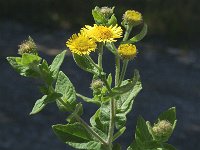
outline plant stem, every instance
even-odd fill
[[[122,70],[119,82],[118,86],[120,86],[124,78],[126,70],[127,70],[128,62],[130,60],[125,59],[123,62]]]
[[[115,105],[115,99],[112,98],[110,102],[110,108],[111,106],[110,111],[110,121],[108,135],[107,141],[109,149],[110,150],[112,150],[112,147],[113,143],[112,145],[114,131],[115,123],[115,108],[116,110]]]
[[[123,41],[127,41],[130,33],[133,27],[133,26],[128,25],[126,29],[125,34],[123,40]]]
[[[102,63],[103,49],[103,43],[98,43],[98,64],[99,68],[102,68]]]
[[[116,66],[115,71],[115,85],[116,87],[119,83],[119,79],[120,69],[120,60],[119,56],[115,56],[115,68]]]
[[[81,123],[86,130],[93,136],[99,140],[102,144],[107,145],[106,141],[103,140],[105,139],[103,139],[89,126],[81,117],[76,114],[74,116],[77,121]],[[59,102],[68,110],[68,107],[64,101],[60,98],[58,98]],[[72,108],[70,111],[73,112]]]

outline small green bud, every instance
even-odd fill
[[[92,80],[91,87],[92,90],[98,90],[102,88],[103,86],[103,82],[99,79],[95,79],[97,80]]]
[[[21,45],[19,45],[18,54],[22,55],[26,53],[31,54],[37,54],[37,47],[33,39],[29,36],[27,41],[26,39],[24,42],[23,41]]]
[[[142,14],[134,10],[128,10],[124,13],[123,18],[123,20],[124,24],[129,25],[136,26],[142,23],[143,21]]]
[[[155,140],[159,141],[166,142],[172,133],[173,131],[173,127],[171,123],[166,120],[163,120],[159,121],[156,125],[155,123],[152,129],[155,139]]]

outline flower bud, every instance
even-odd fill
[[[123,22],[128,25],[131,25],[136,26],[142,23],[143,21],[141,13],[138,12],[134,10],[128,10],[124,13],[123,18]]]
[[[98,90],[102,88],[103,86],[103,82],[99,79],[95,79],[97,80],[92,80],[91,87],[91,89],[96,90]]]
[[[123,59],[130,59],[128,60],[135,58],[136,54],[137,54],[137,50],[135,45],[131,44],[121,44],[118,48],[118,53],[121,57]]]
[[[37,47],[35,43],[31,37],[29,35],[28,40],[25,40],[20,46],[19,44],[18,54],[22,55],[26,53],[31,54],[37,54]]]
[[[103,7],[99,8],[99,12],[103,14],[105,17],[106,18],[110,18],[113,13],[114,9],[114,7],[110,8],[105,6],[106,7]]]
[[[163,120],[159,121],[156,125],[155,123],[152,129],[155,139],[158,141],[166,142],[171,134],[172,134],[173,130],[173,127],[171,123],[166,120]]]

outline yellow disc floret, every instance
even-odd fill
[[[95,51],[95,50],[97,46],[94,40],[90,39],[90,38],[83,34],[79,33],[80,34],[73,34],[71,38],[66,42],[66,46],[69,47],[70,51],[73,53],[75,53],[79,55],[88,55],[91,53],[89,52]]]
[[[132,44],[121,44],[118,48],[118,54],[124,59],[132,59],[136,56],[137,52],[136,46]]]
[[[125,23],[130,24],[137,25],[141,24],[143,20],[142,17],[141,13],[138,12],[134,10],[127,10],[123,16],[123,21],[124,19]]]
[[[121,27],[116,25],[114,26],[109,26],[109,27],[101,25],[96,25],[96,23],[93,27],[88,25],[85,26],[85,28],[82,28],[82,32],[88,36],[89,37],[93,39],[98,42],[115,42],[116,40],[116,38],[120,38],[122,34],[122,32],[123,32]]]

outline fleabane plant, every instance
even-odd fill
[[[46,60],[41,58],[38,53],[36,44],[30,37],[19,46],[19,57],[8,57],[7,59],[10,64],[21,76],[37,78],[43,81],[40,90],[44,96],[37,100],[30,114],[33,115],[40,112],[50,103],[55,103],[60,111],[66,113],[67,117],[65,124],[59,124],[51,126],[54,132],[63,142],[76,149],[93,150],[122,150],[121,144],[115,142],[126,130],[127,115],[132,109],[136,97],[142,88],[139,71],[135,70],[131,79],[124,79],[129,62],[134,60],[139,50],[135,44],[144,38],[147,32],[147,26],[144,22],[141,13],[133,10],[128,10],[123,14],[121,25],[119,25],[114,13],[114,8],[104,7],[96,7],[91,11],[96,24],[90,25],[85,25],[79,32],[72,35],[66,43],[73,56],[75,63],[83,70],[93,75],[91,85],[87,90],[92,90],[93,94],[92,98],[83,95],[78,93],[70,80],[60,69],[65,56],[66,50],[57,55],[51,64],[49,65]],[[176,150],[173,146],[167,143],[176,125],[176,113],[175,108],[171,108],[159,115],[157,120],[153,124],[148,121],[145,121],[142,117],[138,117],[135,133],[132,141],[126,150]],[[115,63],[115,75],[104,72],[102,60],[104,51],[110,51],[113,55],[113,59]],[[89,124],[82,119],[83,107],[82,102],[91,103],[98,106],[98,110],[92,116]],[[133,28],[138,28],[139,24],[143,29],[136,35],[132,37],[129,36]],[[90,57],[90,53],[96,53],[98,58],[98,62],[96,62]],[[78,98],[83,101],[77,101]],[[125,137],[129,139],[132,137]]]

